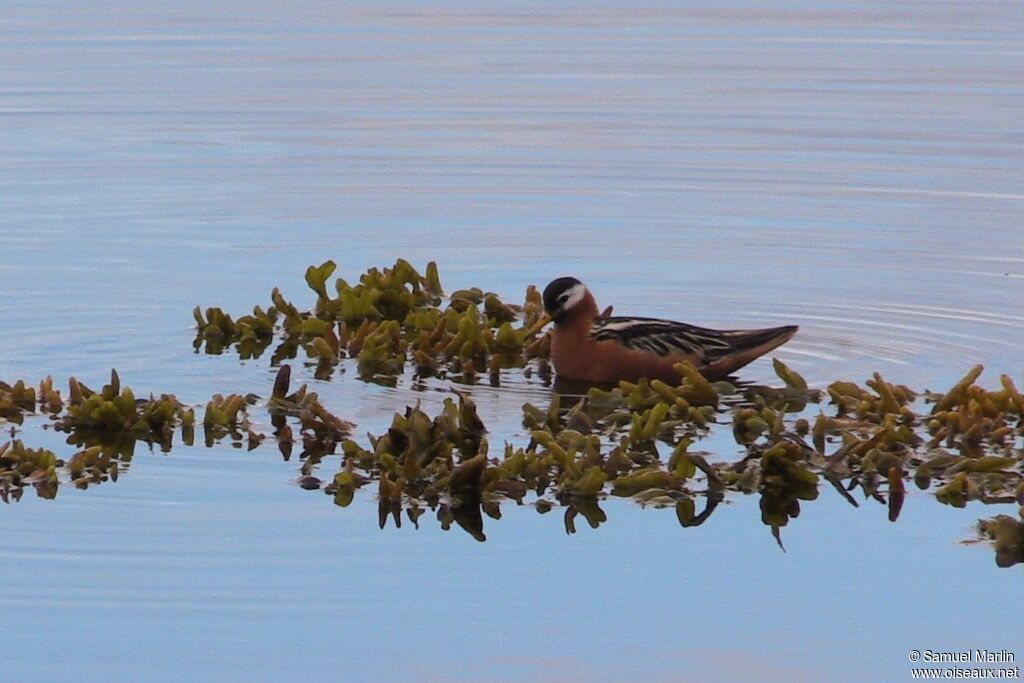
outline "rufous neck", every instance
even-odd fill
[[[564,319],[558,322],[557,325],[562,326],[576,326],[585,321],[588,325],[597,317],[599,312],[596,301],[590,292],[586,291],[583,297],[578,304],[568,311]]]

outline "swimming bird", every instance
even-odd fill
[[[548,284],[543,293],[543,303],[547,316],[542,320],[555,322],[551,338],[551,359],[559,377],[598,383],[613,383],[623,380],[635,381],[643,377],[677,383],[681,376],[672,368],[676,363],[687,361],[695,365],[706,378],[713,379],[724,377],[789,340],[798,330],[797,325],[751,330],[714,330],[668,320],[638,317],[601,317],[594,297],[583,283],[573,277],[560,277]]]

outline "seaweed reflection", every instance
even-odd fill
[[[1004,568],[1012,566],[1018,563],[1024,563],[1024,521],[1005,515],[998,515],[989,519],[979,520],[978,527],[980,539],[990,541],[996,555],[996,564],[1000,567]],[[1024,509],[1020,515],[1024,518]]]
[[[896,522],[905,503],[908,480],[946,506],[965,507],[968,501],[1013,505],[1024,503],[1023,397],[1006,375],[996,391],[979,387],[980,365],[945,393],[917,392],[874,375],[863,385],[836,381],[823,390],[810,389],[799,375],[776,360],[781,387],[758,387],[708,381],[692,366],[678,365],[682,380],[676,387],[657,381],[623,382],[611,387],[575,387],[575,397],[553,393],[547,407],[524,404],[520,443],[505,443],[500,453],[491,454],[487,428],[469,395],[454,390],[437,414],[429,415],[416,404],[394,414],[390,427],[361,441],[351,438],[352,424],[330,412],[304,384],[292,392],[290,365],[281,366],[266,402],[256,395],[216,394],[200,413],[168,394],[138,400],[113,371],[109,383],[96,392],[71,377],[66,398],[46,378],[36,389],[21,382],[0,385],[0,410],[13,425],[23,424],[27,416],[46,415],[77,449],[65,462],[50,450],[28,448],[16,437],[0,447],[0,499],[17,502],[29,486],[42,498],[55,498],[63,481],[81,488],[116,480],[125,473],[139,441],[168,453],[176,437],[191,446],[200,427],[207,447],[228,438],[233,447],[255,449],[272,437],[285,462],[299,449],[299,486],[328,493],[341,508],[351,505],[361,489],[375,485],[380,527],[407,519],[416,527],[426,510],[434,511],[443,529],[457,526],[483,542],[485,517],[501,518],[501,504],[533,505],[542,515],[561,505],[566,532],[576,533],[583,523],[596,529],[608,519],[601,503],[611,495],[656,508],[674,508],[682,527],[700,526],[728,495],[758,495],[762,522],[782,547],[782,530],[802,513],[802,507],[818,498],[824,481],[852,506],[875,499]],[[1021,559],[1020,522],[1000,514],[979,524],[979,533],[995,545],[999,566],[1010,566]],[[392,345],[395,326],[361,327],[362,345]],[[272,436],[255,430],[248,412],[261,402],[269,414]],[[299,336],[323,328],[300,315],[293,323]],[[335,475],[324,477],[321,471],[334,456],[341,460]],[[721,438],[730,436],[740,456],[723,450]],[[469,300],[450,309],[463,316],[474,304]],[[472,361],[461,361],[454,366],[464,374]],[[697,450],[716,436],[714,450]],[[470,338],[476,328],[459,323]]]

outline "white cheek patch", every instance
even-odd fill
[[[583,300],[587,292],[586,287],[582,284],[577,284],[567,290],[565,294],[568,295],[568,299],[564,303],[559,306],[560,310],[567,311],[572,309]]]

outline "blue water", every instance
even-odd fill
[[[1002,372],[1022,381],[1024,317],[1024,14],[1017,3],[712,3],[679,5],[404,3],[218,3],[8,2],[0,18],[0,380],[76,377],[99,386],[113,365],[137,394],[169,392],[199,404],[217,391],[270,393],[269,361],[193,354],[191,308],[198,303],[244,313],[280,285],[287,297],[311,304],[301,275],[307,265],[334,258],[345,278],[403,256],[418,265],[436,259],[447,290],[477,285],[517,301],[527,285],[575,274],[619,314],[657,315],[714,327],[800,323],[801,333],[777,354],[814,383],[869,377],[875,369],[901,384],[942,389],[980,361],[989,387]],[[605,525],[566,536],[560,507],[545,515],[508,503],[481,545],[457,528],[444,533],[432,515],[380,532],[372,491],[344,510],[294,484],[299,469],[269,446],[247,453],[224,445],[159,453],[140,447],[123,478],[82,492],[65,485],[54,501],[26,498],[0,510],[0,561],[9,580],[0,608],[8,652],[3,671],[15,680],[273,680],[305,674],[359,680],[908,681],[910,649],[1020,648],[1020,572],[997,569],[988,546],[960,546],[978,517],[1014,513],[1013,505],[950,509],[915,491],[896,525],[871,501],[854,510],[828,489],[783,530],[784,554],[760,521],[756,498],[732,497],[702,527],[680,529],[673,513],[609,499]],[[446,394],[361,383],[351,370],[315,387],[332,410],[373,432],[418,398],[431,410]],[[472,389],[493,444],[522,440],[522,402],[546,404],[551,390],[510,370],[502,387]],[[30,419],[19,437],[69,456],[73,449]],[[760,360],[743,377],[768,382],[772,366]]]

